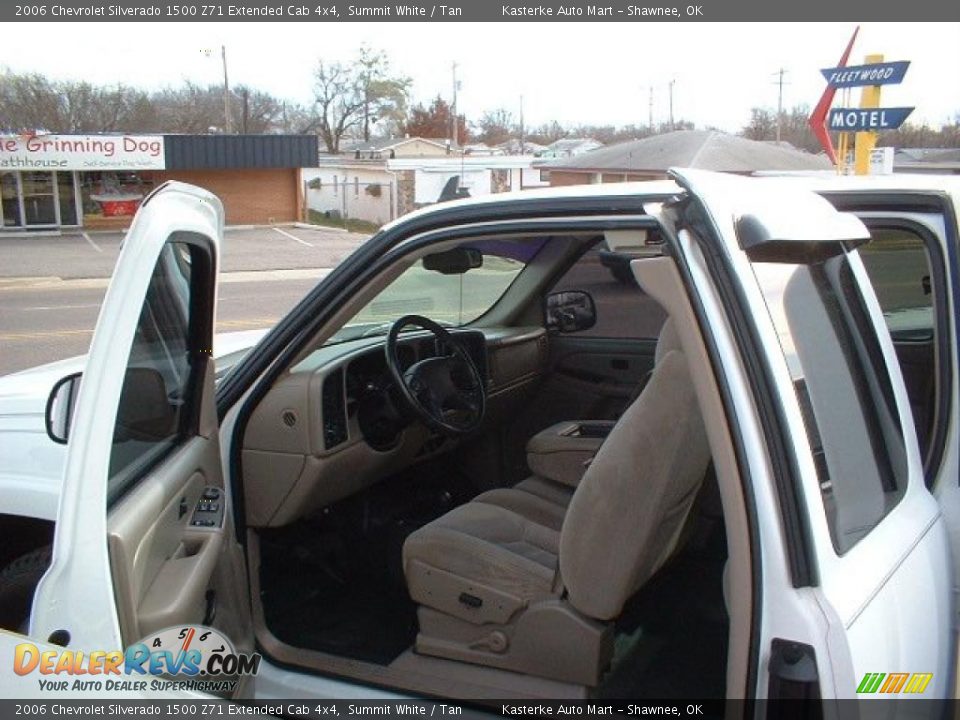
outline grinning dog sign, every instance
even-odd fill
[[[0,169],[11,170],[73,170],[86,171],[161,170],[165,168],[164,140],[162,136],[146,135],[40,135],[0,135]]]

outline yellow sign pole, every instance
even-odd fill
[[[871,154],[877,143],[878,133],[873,131],[855,132],[855,175],[868,175],[870,171],[870,160]],[[873,86],[863,86],[861,93],[860,108],[880,108],[881,85]],[[882,63],[885,58],[882,54],[866,55],[865,64],[873,64]]]

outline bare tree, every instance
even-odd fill
[[[808,119],[811,110],[805,105],[798,105],[782,113],[780,120],[781,127],[780,132],[781,141],[788,143],[799,149],[814,153],[820,152],[821,148],[819,142],[809,128]],[[772,142],[776,140],[777,134],[777,114],[775,110],[764,108],[752,108],[750,122],[741,131],[741,136],[754,140]]]
[[[0,75],[0,129],[16,132],[32,132],[38,130],[67,133],[102,132],[139,130],[149,116],[143,106],[150,101],[143,91],[121,85],[113,87],[95,86],[85,82],[52,81],[39,74],[18,74],[6,71]]]
[[[750,119],[747,125],[743,127],[740,134],[745,138],[758,141],[770,140],[775,138],[777,121],[776,114],[772,111],[765,108],[758,108],[756,107],[751,109]]]
[[[480,119],[476,124],[477,130],[476,139],[489,145],[495,145],[505,142],[515,135],[519,133],[519,129],[514,120],[513,114],[509,110],[502,108],[484,112]]]
[[[315,74],[315,125],[330,154],[339,152],[340,140],[353,129],[359,129],[366,140],[370,138],[370,125],[379,121],[386,123],[403,121],[411,79],[392,75],[386,54],[361,48],[356,59],[350,63],[319,61]]]
[[[447,137],[451,124],[452,107],[438,94],[427,108],[420,104],[412,108],[408,119],[402,127],[403,132],[411,136],[436,139]],[[469,141],[470,135],[464,115],[457,115],[457,136],[461,144]]]
[[[896,130],[886,131],[880,135],[878,142],[879,146],[891,146],[905,148],[955,148],[960,147],[960,117],[952,124],[947,124],[938,129],[933,128],[925,124],[906,123]]]
[[[203,133],[222,131],[224,123],[221,85],[202,86],[189,82],[177,87],[168,87],[152,93],[122,85],[98,86],[85,82],[55,81],[38,74],[21,74],[5,71],[0,73],[0,131],[19,132],[97,133],[102,132],[160,132]],[[263,91],[239,85],[234,88],[234,100],[231,104],[233,125],[244,132],[257,134],[274,132],[301,133],[310,131],[311,115],[300,105],[285,102]]]
[[[549,144],[563,138],[568,136],[571,132],[556,121],[543,124],[527,133],[527,139],[542,144]]]
[[[234,117],[233,127],[240,128],[241,133],[260,134],[275,132],[283,127],[283,119],[284,103],[280,100],[265,92],[253,89],[240,84],[233,89],[233,95],[238,98],[238,102],[231,103]]]
[[[224,113],[222,87],[216,86],[203,87],[188,81],[181,86],[174,88],[168,87],[153,94],[152,98],[157,118],[157,126],[168,132],[199,134],[221,131],[224,125]],[[230,103],[233,108],[237,103]]]

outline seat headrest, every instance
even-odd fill
[[[661,329],[655,352],[655,364],[658,364],[667,353],[673,350],[680,350],[682,349],[675,325],[672,319],[668,317]]]

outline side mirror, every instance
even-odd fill
[[[553,293],[547,296],[546,303],[546,325],[548,329],[555,329],[562,333],[569,333],[588,329],[594,326],[596,322],[596,310],[594,301],[591,295],[584,291],[574,290]]]
[[[66,445],[69,434],[79,390],[82,373],[74,373],[60,379],[53,387],[48,398],[45,411],[45,425],[48,436],[55,442]]]
[[[172,431],[176,416],[175,408],[167,396],[165,384],[162,375],[154,369],[133,367],[126,370],[114,432],[114,443],[129,440],[153,441],[168,436]],[[74,373],[59,380],[52,389],[47,402],[45,414],[45,423],[48,436],[55,442],[66,445],[69,437],[82,374]]]

